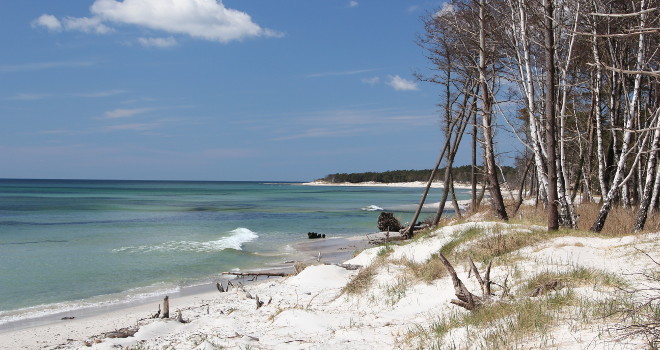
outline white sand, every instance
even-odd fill
[[[542,227],[471,222],[439,229],[430,237],[417,240],[405,246],[395,246],[385,262],[379,265],[372,287],[360,295],[342,295],[342,289],[358,272],[331,265],[310,266],[297,276],[264,280],[244,287],[251,295],[271,303],[257,310],[255,301],[236,288],[224,294],[214,290],[204,294],[171,300],[172,318],[180,308],[188,323],[182,324],[173,320],[145,319],[157,309],[157,305],[150,305],[18,331],[0,333],[0,349],[30,349],[49,348],[59,345],[58,349],[110,349],[133,346],[140,349],[246,349],[379,349],[414,348],[422,345],[405,339],[409,330],[428,326],[443,315],[468,312],[448,302],[455,296],[449,276],[430,283],[413,280],[400,263],[401,258],[423,263],[454,237],[472,228],[485,228],[498,235],[521,230],[543,230]],[[593,267],[616,274],[635,283],[641,278],[637,273],[657,266],[637,249],[649,252],[656,260],[660,260],[660,233],[611,238],[560,237],[517,251],[518,259],[507,265],[493,267],[492,279],[501,283],[506,278],[515,289],[522,277],[545,271],[556,271],[577,266]],[[644,348],[640,338],[625,342],[614,342],[615,335],[607,333],[607,324],[597,320],[586,324],[566,318],[557,327],[546,332],[544,340],[532,339],[520,343],[519,349],[527,349],[543,347],[553,349],[633,349]],[[477,342],[465,340],[468,333],[465,328],[454,328],[445,337],[443,345],[455,344],[459,348],[473,348]],[[97,337],[102,333],[129,326],[140,326],[134,337],[115,339]],[[346,263],[368,265],[376,261],[381,246],[366,250]],[[454,263],[459,275],[474,293],[478,290],[473,280],[468,278],[463,263]],[[595,287],[576,288],[576,292],[589,296],[605,292]]]

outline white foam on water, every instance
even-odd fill
[[[225,249],[229,249],[242,250],[243,243],[251,242],[259,237],[256,233],[246,228],[238,228],[229,232],[229,236],[223,237],[217,240],[201,242],[197,241],[171,241],[156,245],[136,246],[122,247],[117,249],[113,249],[113,252],[146,253],[151,252],[214,252],[221,251]]]
[[[384,211],[384,209],[378,206],[374,205],[370,205],[361,209],[364,211]]]
[[[158,283],[150,286],[134,288],[120,293],[97,296],[82,300],[38,305],[14,310],[0,311],[0,325],[14,322],[31,320],[56,315],[78,312],[81,310],[98,308],[126,304],[152,298],[180,292],[181,288],[177,286],[168,285],[164,283]]]

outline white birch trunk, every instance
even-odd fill
[[[658,202],[660,194],[660,162],[657,163],[659,163],[656,167],[655,179],[654,182],[653,191],[651,199],[651,203],[649,205],[649,209],[653,212],[656,208],[658,206]]]
[[[643,230],[648,216],[650,205],[652,201],[652,197],[654,181],[654,172],[657,166],[657,162],[658,148],[660,148],[660,118],[657,118],[656,124],[656,128],[651,146],[651,150],[648,155],[646,170],[646,177],[639,209],[636,217],[636,221],[633,230],[635,232],[639,232]]]
[[[530,129],[531,143],[531,150],[533,151],[536,174],[539,185],[539,191],[543,202],[546,203],[548,182],[547,175],[544,165],[544,159],[541,138],[539,131],[534,98],[534,85],[530,59],[530,50],[527,33],[527,16],[524,7],[526,1],[518,0],[517,6],[510,2],[510,6],[512,9],[512,27],[513,33],[519,33],[519,37],[514,34],[514,39],[519,42],[517,51],[518,59],[518,69],[522,84],[523,91],[525,95],[528,114],[528,120]],[[516,28],[516,23],[519,23],[520,28]],[[520,52],[522,50],[522,58]]]
[[[608,191],[608,187],[605,178],[606,165],[605,162],[605,154],[603,138],[604,137],[603,132],[602,118],[603,112],[600,99],[600,95],[602,75],[602,68],[597,46],[597,39],[595,25],[592,34],[592,51],[596,66],[596,74],[594,82],[594,95],[596,107],[595,111],[596,115],[596,127],[597,149],[598,171],[598,178],[600,187],[601,203]],[[597,12],[597,8],[593,10]]]
[[[632,135],[633,134],[632,125],[636,110],[636,106],[639,93],[642,74],[635,74],[634,86],[630,103],[625,116],[625,121],[624,134],[621,146],[621,153],[618,159],[616,171],[612,185],[604,201],[599,213],[590,230],[594,232],[601,232],[617,191],[622,184],[625,171],[625,165]],[[644,63],[644,35],[642,31],[639,35],[637,59],[636,64],[636,71],[641,71]],[[645,14],[641,13],[640,28],[645,28]],[[641,8],[644,9],[645,5],[645,0],[641,0]]]

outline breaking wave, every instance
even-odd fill
[[[361,209],[364,211],[384,211],[384,209],[378,206],[374,205],[370,205]]]
[[[156,245],[122,247],[117,249],[113,249],[113,252],[144,253],[153,252],[215,252],[227,249],[242,250],[242,245],[258,238],[256,233],[246,228],[238,228],[229,232],[229,236],[223,237],[217,240],[200,242],[196,241],[171,241]]]

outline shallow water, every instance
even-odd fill
[[[12,321],[84,306],[118,303],[164,293],[184,286],[207,282],[217,278],[222,271],[256,268],[286,260],[293,243],[305,238],[309,230],[333,237],[375,232],[379,209],[394,211],[401,220],[409,220],[423,190],[412,188],[360,187],[312,187],[286,183],[139,181],[24,180],[0,180],[0,325]],[[440,198],[441,190],[432,190],[429,200]],[[461,197],[467,198],[467,190]]]

